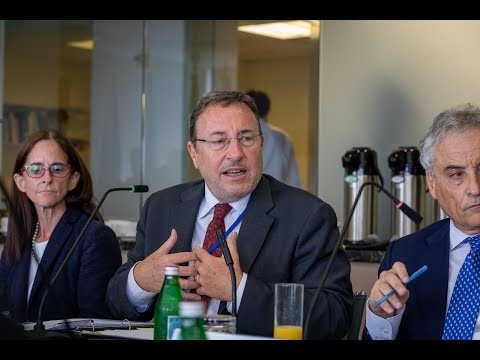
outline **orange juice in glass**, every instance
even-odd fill
[[[302,340],[302,327],[300,326],[292,326],[287,325],[283,326],[275,326],[274,329],[274,338],[280,339],[295,340]]]
[[[304,290],[304,285],[299,283],[275,283],[274,310],[274,338],[280,339],[301,340],[302,338]]]

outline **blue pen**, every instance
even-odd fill
[[[419,269],[411,275],[409,279],[404,285],[407,285],[414,280],[424,273],[428,268],[425,264],[424,266]],[[379,300],[375,302],[376,307],[377,306],[380,306],[382,303],[397,293],[395,292],[397,291],[393,290],[391,291]]]

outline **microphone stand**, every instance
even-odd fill
[[[69,250],[54,276],[52,277],[48,286],[42,297],[38,311],[37,322],[34,327],[35,332],[40,335],[45,333],[45,327],[43,323],[42,318],[43,308],[50,289],[52,289],[53,285],[65,266],[89,225],[97,213],[100,207],[103,203],[105,199],[108,194],[114,191],[148,192],[148,186],[144,185],[135,185],[130,187],[120,188],[113,188],[106,191],[97,205],[93,211]],[[65,320],[67,326],[69,326],[68,321]]]
[[[351,210],[339,236],[326,267],[316,292],[315,293],[310,304],[309,309],[305,320],[303,340],[308,339],[309,322],[319,295],[321,290],[324,286],[328,275],[331,270],[336,254],[342,243],[346,232],[353,216],[353,214],[363,190],[367,186],[374,186],[384,193],[396,204],[399,209],[413,221],[418,224],[424,219],[415,211],[407,205],[402,202],[391,194],[379,184],[374,182],[365,182],[360,187],[353,204]]]
[[[220,243],[226,264],[228,267],[231,275],[232,289],[232,315],[236,318],[237,299],[236,288],[236,276],[233,265],[234,265],[224,234],[222,229],[217,229],[217,236]]]

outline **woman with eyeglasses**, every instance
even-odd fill
[[[50,281],[57,272],[94,208],[92,182],[89,171],[70,141],[57,130],[43,130],[31,134],[19,149],[14,166],[7,236],[0,262],[0,313],[18,322],[37,321],[40,304]],[[122,262],[120,249],[114,231],[104,224],[101,215],[97,212],[97,218],[91,222],[47,295],[41,317],[42,321],[48,320],[86,317],[95,318],[111,318],[105,301],[105,295],[109,280]]]

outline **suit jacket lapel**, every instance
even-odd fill
[[[34,261],[31,255],[31,244],[27,248],[21,259],[19,263],[15,268],[15,273],[11,278],[15,280],[14,293],[12,296],[15,302],[14,308],[10,309],[14,314],[14,320],[21,322],[25,321],[27,318],[27,305],[28,285],[28,281],[30,265],[30,261]]]
[[[180,201],[176,205],[171,207],[169,212],[172,225],[177,231],[178,235],[178,240],[170,252],[173,253],[180,252],[191,251],[193,234],[200,204],[204,196],[204,188],[205,184],[204,181],[200,181],[200,182],[187,190],[180,195]]]
[[[274,217],[267,214],[274,206],[269,185],[265,177],[262,176],[261,180],[252,194],[249,200],[241,226],[237,240],[237,247],[239,255],[241,268],[245,273],[249,272],[255,260],[257,255],[261,248],[274,221]],[[218,314],[223,314],[226,307],[226,302],[221,300],[219,308]]]
[[[244,272],[248,273],[254,262],[256,257],[262,246],[267,236],[268,232],[274,221],[274,217],[267,214],[274,207],[274,203],[272,199],[270,187],[266,179],[263,175],[260,181],[250,198],[239,233],[237,241],[237,245],[241,267]]]
[[[78,214],[76,209],[67,208],[67,209],[52,233],[47,246],[41,260],[41,266],[47,277],[46,281],[49,283],[53,275],[52,272],[58,256],[66,244],[73,244],[74,239],[70,239],[73,228],[73,222],[77,217]],[[33,285],[30,297],[32,299],[36,296],[39,289],[44,289],[46,285],[41,278],[41,271],[37,271]],[[43,291],[39,294],[43,297]]]
[[[275,219],[267,213],[274,207],[270,188],[265,177],[262,176],[261,180],[252,194],[246,209],[237,241],[237,244],[242,270],[248,272],[253,264],[257,255],[265,240],[269,230]],[[172,206],[169,211],[169,216],[173,227],[177,229],[179,237],[171,252],[191,251],[191,243],[199,207],[204,195],[204,181],[200,181],[196,185],[185,191],[180,196],[180,200],[176,206]]]
[[[446,310],[448,287],[449,257],[450,246],[449,231],[449,221],[445,221],[446,225],[441,227],[440,229],[425,239],[427,248],[426,252],[431,260],[429,263],[429,268],[426,274],[428,278],[423,279],[423,283],[428,285],[418,287],[429,293],[425,297],[431,299],[428,304],[428,308],[424,309],[426,312],[431,314],[430,320],[432,323],[432,331],[435,331],[434,338],[440,339],[442,335]]]

